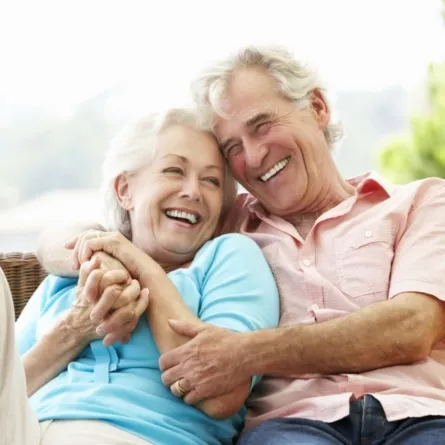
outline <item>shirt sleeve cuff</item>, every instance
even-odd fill
[[[443,285],[442,286],[428,282],[424,281],[416,280],[403,280],[391,284],[388,297],[390,299],[402,293],[411,292],[415,292],[427,294],[433,296],[442,301],[445,301],[445,289]]]

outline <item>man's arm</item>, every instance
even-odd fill
[[[317,374],[356,373],[389,366],[408,364],[424,359],[429,353],[433,345],[445,335],[445,303],[429,295],[417,293],[404,293],[388,301],[377,303],[341,318],[311,325],[303,325],[239,334],[209,326],[204,329],[181,322],[169,323],[178,334],[196,338],[186,344],[162,356],[160,362],[164,383],[168,385],[180,378],[186,379],[189,386],[195,389],[186,396],[188,403],[224,393],[247,377],[262,374],[290,377],[298,375]]]
[[[93,224],[79,224],[66,227],[54,228],[49,228],[42,231],[38,239],[36,251],[36,255],[42,265],[47,272],[54,275],[68,277],[78,276],[79,270],[73,266],[73,255],[72,251],[65,248],[64,246],[67,241],[79,235],[87,230],[105,230],[101,225],[92,223]]]
[[[404,293],[388,301],[375,304],[344,317],[318,324],[293,326],[289,328],[253,333],[248,343],[247,368],[253,372],[284,376],[295,374],[322,374],[357,373],[390,366],[414,363],[427,357],[435,343],[445,336],[445,303],[429,295],[416,293]],[[252,353],[256,360],[249,358]]]

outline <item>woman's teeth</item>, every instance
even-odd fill
[[[196,224],[197,220],[197,216],[191,213],[186,212],[177,210],[168,210],[165,212],[167,216],[174,218],[185,220],[191,224]]]
[[[283,170],[288,163],[290,159],[290,157],[287,158],[279,162],[266,173],[262,176],[261,177],[262,182],[266,182],[282,170]]]

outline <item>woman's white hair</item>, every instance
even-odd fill
[[[194,110],[176,108],[159,113],[154,113],[139,119],[128,125],[113,139],[107,152],[103,166],[103,177],[101,190],[104,198],[104,210],[105,226],[107,230],[117,230],[129,239],[132,238],[129,212],[122,208],[117,198],[115,190],[115,181],[123,172],[135,173],[151,163],[157,148],[157,137],[161,132],[169,127],[176,125],[184,126],[210,134]],[[225,168],[225,175],[223,187],[224,199],[221,217],[225,214],[232,205],[236,197],[237,189],[236,182],[233,178],[228,168]]]
[[[316,71],[303,62],[296,59],[291,52],[282,47],[276,46],[259,47],[253,46],[248,46],[240,49],[237,53],[226,59],[217,63],[204,72],[192,83],[192,90],[195,101],[210,129],[211,128],[214,114],[227,118],[220,105],[232,77],[237,69],[247,67],[259,67],[265,69],[277,85],[278,90],[288,99],[295,103],[297,107],[301,109],[310,106],[310,93],[317,88],[330,108],[326,92]],[[325,137],[330,148],[341,139],[343,133],[340,123],[333,122],[332,116],[331,121],[325,131]]]

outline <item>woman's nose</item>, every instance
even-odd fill
[[[185,181],[184,181],[180,196],[192,200],[196,201],[200,201],[201,199],[200,183],[198,179],[192,178],[189,179]]]

